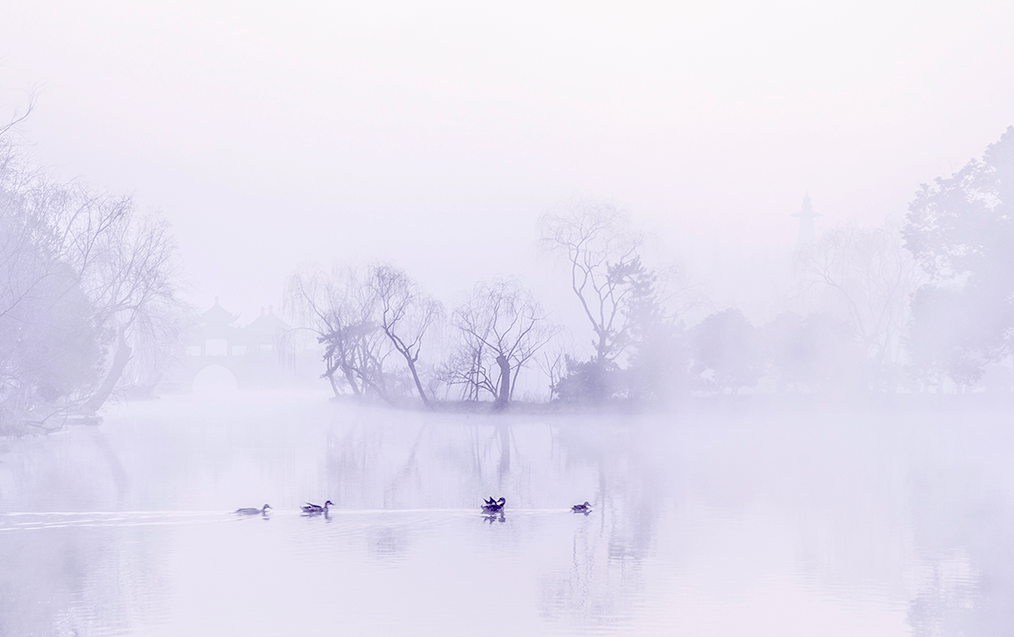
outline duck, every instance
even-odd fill
[[[495,501],[491,498],[485,501],[481,508],[484,513],[494,513],[502,511],[506,501],[504,497],[502,497]]]
[[[308,502],[301,507],[302,513],[306,515],[327,514],[328,512],[328,507],[335,505],[328,499],[323,506]]]
[[[575,512],[588,513],[591,509],[590,502],[586,501],[582,504],[576,504],[571,507],[572,511]]]
[[[240,515],[254,515],[258,514],[265,515],[268,509],[273,508],[268,504],[264,504],[263,508],[260,509],[252,507],[246,507],[237,509],[234,513]]]

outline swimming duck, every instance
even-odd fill
[[[481,508],[484,513],[494,513],[502,511],[504,507],[505,503],[505,498],[501,497],[496,502],[491,499],[485,501]]]
[[[575,512],[588,513],[591,509],[590,502],[586,501],[582,504],[572,505],[572,511]]]
[[[251,507],[247,507],[238,509],[233,513],[240,515],[254,515],[259,514],[266,515],[266,510],[272,508],[269,504],[265,504],[263,508],[259,509]]]
[[[333,506],[333,503],[328,499],[323,506],[308,502],[303,506],[301,507],[302,513],[306,515],[327,514],[329,506]]]

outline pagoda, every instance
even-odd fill
[[[799,227],[797,239],[797,248],[815,240],[815,235],[814,218],[821,216],[820,214],[813,211],[811,204],[811,200],[807,192],[804,196],[801,211],[790,216],[799,217]]]

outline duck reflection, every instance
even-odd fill
[[[384,526],[370,530],[367,535],[367,545],[370,556],[382,560],[404,559],[409,547],[409,529],[411,525],[399,525],[397,526]]]
[[[498,513],[487,513],[483,515],[483,519],[488,522],[492,525],[495,522],[505,523],[505,514],[502,510]]]

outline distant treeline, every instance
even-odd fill
[[[758,328],[735,307],[714,312],[690,327],[687,312],[703,302],[695,287],[679,270],[656,270],[643,263],[641,242],[621,210],[608,203],[579,201],[542,216],[540,244],[546,251],[559,255],[567,267],[570,287],[590,330],[590,353],[567,352],[559,342],[564,328],[552,324],[533,294],[517,278],[505,277],[478,283],[467,300],[449,314],[402,271],[387,265],[303,269],[288,279],[286,301],[324,345],[323,373],[336,395],[347,394],[397,403],[416,397],[428,406],[437,401],[463,401],[503,409],[513,402],[523,369],[542,376],[548,400],[593,404],[614,401],[668,402],[693,393],[780,392],[912,392],[975,388],[989,365],[1009,364],[1014,310],[1014,127],[955,175],[921,186],[903,224],[864,228],[852,223],[833,228],[796,250],[793,266],[797,283],[794,304],[802,309],[787,311]]]
[[[309,267],[292,274],[285,287],[285,305],[316,337],[322,352],[321,374],[335,393],[391,403],[453,404],[500,410],[519,400],[596,405],[608,402],[666,403],[694,394],[761,392],[822,393],[956,391],[979,387],[989,366],[1009,370],[1014,309],[1014,127],[953,176],[920,187],[903,224],[864,228],[852,223],[832,228],[796,250],[791,260],[796,286],[781,315],[757,327],[736,307],[706,313],[707,301],[684,270],[648,266],[641,239],[622,210],[607,202],[576,201],[545,214],[541,220],[539,247],[563,262],[573,301],[586,322],[579,328],[554,324],[533,294],[518,277],[504,276],[477,283],[465,301],[449,312],[404,272],[390,265]],[[151,388],[181,351],[180,336],[193,321],[179,297],[178,255],[167,224],[155,215],[138,216],[130,198],[93,192],[78,182],[60,183],[27,166],[5,127],[0,127],[0,433],[28,425],[48,429],[68,415],[92,415],[118,388]],[[1010,391],[1010,375],[995,386]],[[586,346],[568,346],[572,334]]]

